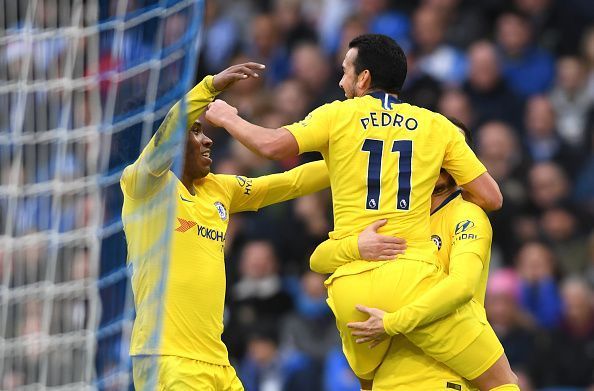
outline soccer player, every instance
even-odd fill
[[[491,225],[484,211],[474,204],[464,200],[454,180],[446,171],[442,169],[431,198],[431,237],[436,247],[440,264],[449,275],[421,297],[392,314],[385,314],[379,309],[359,307],[371,316],[366,322],[357,322],[350,325],[358,343],[371,342],[372,348],[387,336],[385,329],[391,334],[404,333],[454,311],[471,299],[481,305],[475,307],[477,317],[483,322],[487,322],[484,310],[484,300],[488,276],[492,233]],[[403,336],[393,337],[386,357],[377,371],[373,385],[373,390],[407,390],[411,388],[427,390],[441,389],[468,390],[472,386],[449,368],[426,355]],[[345,263],[360,259],[372,260],[393,259],[398,252],[392,244],[394,238],[378,234],[377,230],[386,220],[374,223],[357,236],[337,240],[329,239],[318,246],[311,257],[310,264],[312,270],[321,273],[331,273]],[[470,132],[463,124],[452,121],[464,132],[467,143],[470,139]],[[438,308],[439,312],[431,313],[430,307]]]
[[[122,216],[128,249],[128,263],[132,269],[131,280],[137,316],[133,327],[130,350],[133,360],[133,378],[137,390],[200,390],[235,391],[244,389],[230,364],[226,348],[222,341],[225,288],[224,245],[230,215],[237,212],[249,211],[320,190],[329,186],[327,170],[324,161],[310,163],[287,172],[253,179],[238,176],[210,174],[212,141],[204,134],[198,116],[219,92],[239,80],[255,77],[264,66],[253,62],[233,66],[214,76],[207,76],[186,95],[188,117],[185,122],[180,114],[181,101],[174,105],[152,139],[135,162],[124,170],[121,181],[124,198]],[[185,157],[179,179],[170,169],[174,155],[181,143],[175,140],[185,141]]]
[[[387,343],[371,350],[355,343],[347,327],[348,322],[367,320],[355,307],[358,303],[392,312],[409,303],[443,279],[429,231],[430,197],[442,166],[469,192],[471,200],[486,209],[498,209],[502,201],[498,187],[466,143],[457,128],[441,115],[400,101],[397,96],[406,77],[406,57],[396,42],[386,36],[369,34],[358,37],[351,41],[343,63],[344,73],[340,83],[348,99],[331,103],[316,109],[301,122],[278,129],[268,129],[249,123],[239,116],[236,109],[219,100],[212,103],[206,113],[206,119],[225,128],[238,140],[261,155],[276,159],[310,151],[320,151],[328,166],[333,196],[335,225],[330,237],[336,239],[358,234],[373,221],[385,218],[384,234],[406,239],[407,251],[397,262],[370,262],[359,260],[340,266],[328,280],[329,303],[336,317],[346,357],[355,374],[364,381],[362,385],[368,387],[387,350]],[[469,305],[464,305],[456,313],[407,334],[408,338],[426,353],[449,366],[462,376],[474,380],[482,390],[499,389],[517,390],[515,377],[504,355],[495,355],[502,348],[491,328],[476,320]]]

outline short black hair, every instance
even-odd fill
[[[403,50],[393,39],[385,35],[379,34],[363,34],[353,39],[349,44],[349,48],[357,48],[358,52],[354,64],[356,73],[359,74],[367,69],[371,74],[371,88],[378,89],[390,93],[400,93],[406,77],[407,71],[407,60]]]

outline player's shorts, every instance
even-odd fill
[[[243,386],[232,366],[225,366],[212,364],[201,361],[175,356],[132,356],[134,386],[137,391],[173,391],[184,390],[219,391],[245,391]]]
[[[441,391],[478,391],[470,383],[444,364],[437,361],[427,355],[419,348],[402,335],[397,335],[392,338],[390,346],[385,358],[375,373],[373,384],[373,391],[407,391],[412,390]]]
[[[361,379],[373,379],[376,370],[384,360],[390,344],[388,339],[371,350],[366,344],[356,344],[347,323],[357,321],[365,321],[369,316],[356,310],[355,305],[359,304],[392,312],[413,301],[444,278],[445,274],[435,264],[404,259],[400,259],[362,273],[335,278],[328,286],[328,303],[335,315],[337,325],[342,341],[344,353],[354,373]],[[479,304],[471,301],[451,314],[439,320],[414,330],[406,335],[409,340],[422,349],[424,353],[445,364],[466,379],[475,379],[496,362],[503,352],[503,348],[487,322],[476,316],[477,310],[472,307]],[[470,346],[476,341],[480,346]]]

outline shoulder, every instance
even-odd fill
[[[472,226],[479,226],[491,229],[491,225],[487,214],[480,207],[473,203],[465,200],[460,195],[451,206],[451,224],[460,225],[461,230],[466,223],[467,230]]]
[[[227,192],[229,188],[236,180],[234,175],[221,174],[217,174],[209,173],[208,175],[197,182],[196,185],[215,192],[219,192],[223,191]]]

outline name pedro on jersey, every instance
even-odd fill
[[[377,112],[370,112],[368,116],[359,119],[364,129],[367,130],[369,126],[378,127],[389,127],[387,126],[395,127],[397,126],[401,128],[403,127],[410,131],[416,130],[418,126],[418,122],[415,118],[411,117],[406,118],[400,114],[396,113],[384,112],[379,113]]]

